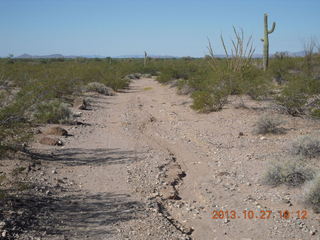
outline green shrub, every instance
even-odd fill
[[[181,79],[186,80],[190,79],[194,76],[196,76],[199,72],[205,68],[206,68],[206,63],[201,60],[195,59],[197,60],[174,59],[176,60],[174,60],[169,59],[162,62],[163,66],[159,67],[160,73],[156,80],[160,82],[161,83],[167,83],[173,80]]]
[[[192,96],[193,100],[192,108],[199,111],[200,112],[206,113],[214,111],[218,111],[221,110],[226,103],[227,102],[228,94],[226,90],[215,89],[215,90],[211,92],[207,91],[197,91],[193,92]]]
[[[306,136],[302,136],[292,143],[291,149],[292,153],[296,155],[300,155],[309,157],[313,157],[320,156],[320,137],[318,136],[314,136],[308,135]]]
[[[30,124],[24,116],[25,110],[26,109],[25,105],[20,103],[14,102],[0,109],[0,157],[4,157],[11,153],[15,152],[22,149],[22,144],[28,141],[31,137],[30,130]]]
[[[284,82],[288,81],[288,77],[290,74],[290,72],[299,72],[301,67],[300,66],[299,61],[301,62],[302,60],[288,56],[288,54],[284,52],[279,52],[281,53],[277,53],[270,59],[270,63],[267,71],[271,73],[271,78],[273,77],[280,85],[286,83]]]
[[[159,76],[157,76],[156,80],[157,78],[157,82],[158,81],[161,83],[166,83],[174,79],[171,74],[170,72],[161,72]]]
[[[276,102],[283,108],[285,112],[293,116],[295,116],[300,115],[304,113],[304,107],[307,102],[308,97],[307,96],[303,89],[304,87],[299,84],[301,83],[294,83],[290,84],[289,82],[289,85],[284,88],[280,95],[276,97]]]
[[[2,200],[6,198],[7,196],[6,192],[5,191],[0,189],[0,200]]]
[[[272,83],[269,75],[265,72],[256,68],[256,67],[252,66],[248,71],[247,69],[247,73],[242,76],[242,84],[240,84],[241,88],[242,89],[238,92],[249,95],[252,99],[257,100],[262,100],[266,98],[270,93],[272,89]]]
[[[73,120],[73,116],[71,111],[66,104],[61,102],[58,100],[52,100],[48,102],[43,102],[37,105],[35,110],[34,117],[37,122],[44,123],[69,123]]]
[[[259,134],[266,134],[271,133],[276,134],[283,133],[284,131],[284,129],[279,126],[285,122],[278,118],[280,117],[271,116],[270,114],[266,114],[262,116],[261,116],[256,123],[256,126],[254,130],[254,133]]]
[[[276,99],[277,103],[284,108],[285,111],[289,114],[295,116],[308,113],[310,108],[307,104],[309,100],[313,98],[320,93],[320,80],[309,75],[303,72],[299,73],[293,74],[287,76],[288,82],[286,86],[282,90],[280,94]],[[312,108],[311,111],[312,113]]]
[[[275,186],[277,186],[283,184],[291,186],[298,186],[304,183],[304,182],[312,179],[314,175],[313,171],[302,163],[301,160],[289,160],[273,162],[272,162],[265,175],[263,178],[263,182],[268,185]]]
[[[315,118],[320,119],[320,109],[316,108],[317,109],[312,109],[311,112],[311,116]]]

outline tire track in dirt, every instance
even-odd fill
[[[168,201],[177,201],[181,200],[179,193],[179,187],[183,182],[183,178],[187,176],[167,142],[153,135],[157,130],[152,127],[153,123],[157,122],[157,119],[151,114],[143,109],[143,105],[141,102],[139,97],[133,97],[130,101],[127,111],[126,126],[130,125],[129,131],[140,143],[147,144],[150,150],[154,150],[153,155],[161,155],[162,157],[161,161],[157,162],[156,169],[159,171],[158,176],[159,181],[166,184],[162,185],[154,186],[152,193],[150,192],[144,193],[145,196],[152,195],[149,199],[152,202],[149,204],[155,206],[156,211],[168,220],[177,230],[186,235],[191,237],[193,230],[192,228],[186,226],[174,218],[166,206]],[[153,134],[148,134],[147,131],[149,128],[153,128]],[[147,164],[145,164],[140,167],[144,168]],[[190,239],[192,238],[186,237]]]
[[[261,138],[252,134],[253,125],[261,113],[270,107],[265,102],[257,102],[246,99],[247,109],[239,109],[230,104],[223,111],[206,115],[198,114],[191,110],[189,97],[176,95],[175,90],[157,83],[149,79],[140,79],[131,84],[138,92],[129,98],[129,103],[126,111],[127,115],[128,131],[132,133],[136,140],[149,146],[151,156],[137,172],[147,171],[149,175],[157,176],[156,167],[151,170],[146,165],[151,164],[156,155],[164,159],[173,156],[178,167],[171,166],[167,168],[177,169],[181,168],[186,175],[177,186],[172,187],[172,182],[166,178],[169,171],[161,169],[161,163],[158,167],[160,173],[155,184],[146,191],[142,188],[140,192],[147,197],[151,195],[156,201],[161,202],[166,210],[174,220],[182,225],[186,232],[192,232],[192,239],[249,239],[293,239],[297,238],[309,239],[309,232],[313,233],[317,225],[317,216],[313,215],[311,219],[304,220],[294,219],[287,221],[279,217],[277,211],[287,209],[285,198],[289,195],[295,199],[301,189],[286,189],[282,187],[275,189],[260,184],[261,174],[265,171],[267,159],[285,155],[286,142],[300,131],[308,131],[312,132],[314,127],[311,122],[301,119],[299,124],[301,128],[297,128],[297,120],[292,121],[288,118],[288,129],[295,129],[284,136],[271,136]],[[252,209],[257,215],[262,210],[273,210],[272,218],[265,220],[257,219],[245,220],[241,214]],[[235,220],[211,219],[213,210],[236,211],[240,218]],[[293,211],[304,208],[296,198]],[[163,186],[170,186],[167,196],[161,193]],[[135,185],[149,184],[136,181]],[[297,227],[302,222],[304,231]],[[149,176],[149,182],[153,182],[153,178]]]

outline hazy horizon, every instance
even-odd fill
[[[145,51],[151,54],[159,55],[203,57],[207,52],[207,38],[211,39],[216,54],[224,54],[219,38],[221,33],[230,47],[230,42],[228,40],[232,38],[232,26],[243,29],[247,37],[252,35],[256,54],[262,53],[263,21],[263,15],[266,11],[269,15],[269,28],[275,20],[277,25],[275,31],[270,36],[270,53],[282,51],[298,52],[303,50],[303,44],[312,38],[320,40],[320,30],[316,25],[320,20],[318,12],[320,8],[320,1],[313,0],[299,1],[279,0],[263,1],[245,0],[240,2],[235,0],[217,1],[197,1],[193,0],[161,1],[139,0],[135,1],[121,0],[110,0],[106,1],[98,0],[87,1],[83,0],[67,0],[63,1],[41,0],[16,1],[2,0],[0,4],[2,11],[0,18],[0,27],[2,31],[0,42],[0,56],[5,57],[11,54],[18,56],[23,54],[40,55],[61,54],[66,56],[71,55],[97,55],[104,56],[141,55]]]

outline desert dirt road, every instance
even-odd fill
[[[233,99],[223,111],[207,114],[198,114],[190,108],[191,101],[190,97],[177,95],[175,88],[164,86],[152,79],[141,78],[132,82],[129,89],[112,96],[91,95],[92,111],[82,111],[81,121],[89,125],[65,126],[71,135],[63,140],[66,144],[62,147],[46,147],[37,143],[33,147],[43,155],[42,173],[36,177],[43,180],[52,187],[50,208],[39,208],[38,217],[43,220],[35,234],[42,239],[200,239],[318,239],[319,216],[308,209],[308,219],[301,219],[294,217],[287,219],[281,218],[278,211],[288,210],[293,213],[306,208],[301,203],[302,189],[283,186],[275,188],[261,184],[261,178],[270,159],[287,156],[287,142],[302,134],[312,133],[317,127],[312,121],[298,118],[294,119],[285,116],[287,133],[283,135],[272,135],[263,137],[252,134],[254,124],[261,114],[268,110],[268,102],[254,102],[245,98],[246,108],[237,107],[238,99]],[[221,210],[230,214],[229,219],[213,219],[213,212]]]

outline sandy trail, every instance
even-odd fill
[[[48,160],[46,174],[49,180],[54,182],[61,179],[68,183],[68,191],[59,193],[52,215],[60,221],[55,223],[56,228],[46,239],[222,239],[317,239],[316,231],[319,227],[319,217],[310,210],[308,219],[281,219],[277,211],[289,209],[292,213],[305,208],[300,204],[301,188],[295,189],[285,187],[271,188],[260,184],[262,174],[265,170],[267,160],[271,157],[281,157],[287,154],[285,149],[289,141],[299,135],[318,130],[313,122],[301,119],[287,119],[287,134],[283,135],[268,136],[264,138],[251,134],[254,123],[261,114],[265,103],[247,102],[252,107],[247,109],[236,109],[231,103],[221,112],[206,114],[199,114],[190,109],[191,99],[187,96],[178,96],[172,88],[163,86],[151,79],[140,79],[132,82],[130,89],[113,97],[93,96],[93,111],[84,111],[81,119],[91,126],[69,127],[69,131],[74,137],[67,138],[64,148],[47,148],[34,146],[50,153],[52,158]],[[212,219],[213,210],[235,211],[237,215],[235,219]],[[269,219],[260,219],[262,213],[267,210],[273,211]],[[243,211],[254,211],[255,215],[251,220]],[[52,175],[52,169],[57,171]]]

